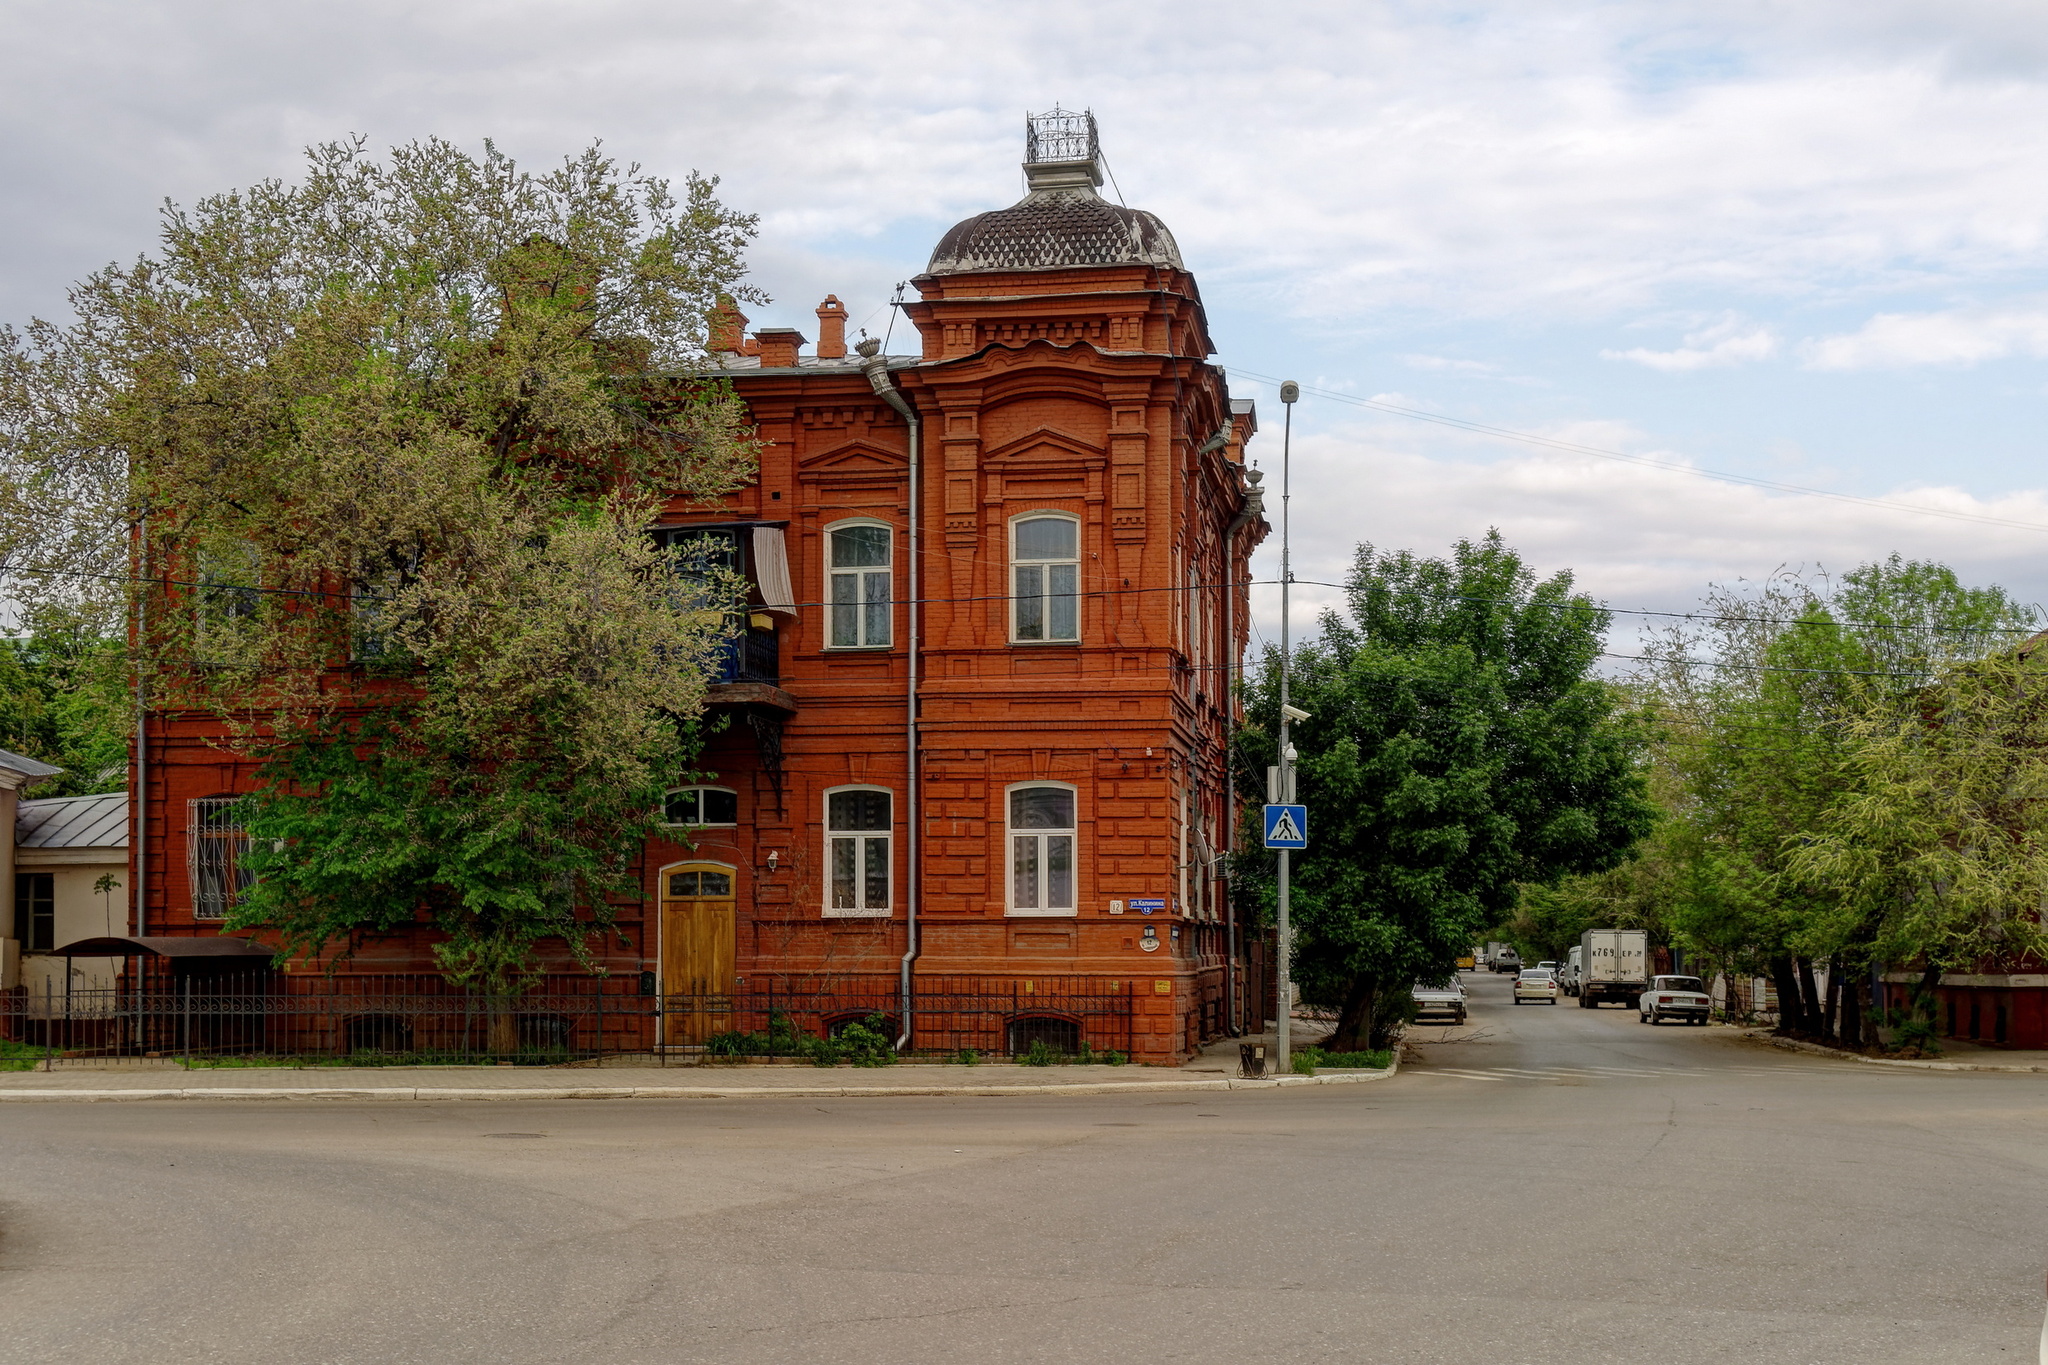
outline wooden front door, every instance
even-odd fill
[[[715,864],[679,864],[662,871],[662,993],[665,998],[665,1041],[671,1045],[702,1045],[710,1035],[734,1028],[731,998],[736,975],[736,910],[733,869]]]

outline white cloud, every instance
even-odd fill
[[[1515,452],[1456,434],[1364,421],[1346,429],[1294,434],[1293,486],[1316,494],[1293,499],[1293,563],[1302,586],[1295,593],[1297,637],[1311,627],[1318,609],[1341,602],[1340,584],[1359,542],[1440,556],[1459,538],[1475,538],[1493,526],[1542,573],[1571,568],[1580,587],[1613,607],[1674,611],[1691,610],[1709,582],[1756,578],[1784,565],[1844,570],[1894,552],[1951,563],[1970,582],[2001,584],[2024,601],[2048,601],[2048,529],[2036,531],[1763,490],[1674,472],[1559,454]],[[1885,499],[1940,511],[2048,525],[2048,489],[2019,490],[1987,498],[1949,487],[1909,486],[1883,493]],[[1651,449],[1624,423],[1589,423],[1543,432],[1555,438],[1682,459]],[[1276,638],[1277,591],[1257,588],[1257,617],[1263,639]],[[1620,615],[1610,647],[1622,652],[1650,618]],[[1254,576],[1269,581],[1277,573],[1277,536],[1262,546]]]
[[[1924,365],[1964,365],[2012,356],[2048,357],[2048,300],[2033,299],[2000,307],[1974,307],[1916,313],[1886,313],[1875,316],[1856,332],[1818,339],[1806,346],[1807,364],[1819,370],[1847,370]]]
[[[1771,328],[1746,324],[1736,318],[1729,318],[1711,327],[1686,334],[1683,347],[1667,351],[1658,351],[1640,347],[1623,350],[1602,350],[1601,358],[1630,361],[1665,372],[1681,372],[1729,366],[1769,359],[1778,349],[1777,337]]]

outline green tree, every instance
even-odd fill
[[[2032,626],[2033,614],[1995,587],[1966,587],[1948,566],[1893,557],[1858,567],[1838,581],[1779,572],[1751,592],[1714,588],[1694,622],[1665,633],[1645,649],[1653,661],[1642,679],[1670,720],[1658,760],[1677,774],[1694,834],[1684,884],[1704,891],[1672,915],[1679,934],[1729,970],[1767,969],[1776,982],[1785,1030],[1862,1045],[1871,1033],[1858,990],[1843,990],[1880,960],[1878,907],[1817,893],[1808,877],[1792,875],[1791,859],[1840,808],[1867,795],[1870,770],[1852,761],[1859,726],[1902,724],[1918,714],[1920,689],[1943,671],[2009,643]],[[1829,966],[1827,993],[1816,989],[1815,965]]]
[[[360,140],[310,148],[306,175],[166,209],[157,253],[95,274],[72,291],[73,323],[36,322],[0,338],[0,544],[31,613],[57,605],[135,623],[132,665],[154,707],[206,711],[227,721],[231,747],[267,760],[247,816],[261,878],[233,913],[232,927],[271,929],[288,950],[312,958],[425,915],[438,929],[450,975],[505,991],[534,967],[536,941],[558,936],[582,956],[663,786],[685,768],[710,660],[727,643],[731,580],[652,546],[644,530],[663,509],[722,494],[752,474],[756,444],[728,387],[698,378],[708,312],[739,283],[753,220],[718,203],[713,181],[692,176],[683,194],[592,147],[539,174],[486,146],[475,156],[435,139],[374,157]],[[93,591],[132,566],[142,586],[128,594]],[[22,515],[40,499],[60,531]]]
[[[1294,727],[1300,798],[1309,805],[1312,841],[1295,862],[1296,972],[1305,998],[1337,1007],[1336,1050],[1385,1047],[1395,1011],[1384,1006],[1418,979],[1446,976],[1482,928],[1507,916],[1522,885],[1613,866],[1653,821],[1639,761],[1646,731],[1617,688],[1591,675],[1608,617],[1561,574],[1541,581],[1492,531],[1481,542],[1459,542],[1448,560],[1360,548],[1347,587],[1348,613],[1326,613],[1319,638],[1294,656],[1293,701],[1313,718]],[[1252,773],[1275,761],[1278,658],[1269,654],[1251,688],[1240,760]]]

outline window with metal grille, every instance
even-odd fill
[[[15,879],[15,935],[26,952],[52,951],[54,947],[54,873],[17,873]]]
[[[1014,788],[1008,794],[1008,825],[1011,861],[1010,884],[1010,910],[1012,914],[1069,915],[1076,913],[1076,831],[1074,790],[1065,786],[1037,785]]]
[[[249,840],[242,826],[238,796],[218,796],[188,801],[188,863],[192,892],[192,912],[195,919],[223,919],[254,879],[245,866]]]
[[[892,794],[884,789],[858,788],[829,791],[826,796],[828,892],[827,915],[847,916],[889,913],[891,902],[892,860]]]
[[[1032,516],[1012,524],[1012,637],[1014,641],[1048,642],[1078,641],[1078,580],[1079,576],[1078,521],[1066,516]]]
[[[828,530],[829,556],[827,595],[830,606],[829,647],[837,648],[885,647],[891,643],[891,589],[892,529],[885,524],[862,523],[836,526]]]
[[[673,826],[733,826],[737,824],[737,794],[729,789],[705,786],[673,789],[667,794],[664,805],[664,822]]]

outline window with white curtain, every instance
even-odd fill
[[[1074,789],[1063,785],[1036,784],[1012,788],[1008,794],[1007,828],[1010,866],[1009,906],[1011,913],[1022,915],[1071,915],[1077,911],[1076,802]]]
[[[829,648],[884,648],[891,643],[891,573],[893,530],[879,522],[835,525],[827,530],[828,558]]]
[[[1078,522],[1072,517],[1057,515],[1034,515],[1012,522],[1012,638],[1016,641],[1077,641],[1079,637],[1079,573]]]
[[[842,788],[826,793],[826,830],[827,914],[836,916],[887,915],[891,907],[893,818],[892,793],[883,788]]]

